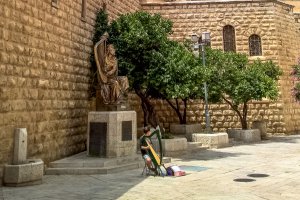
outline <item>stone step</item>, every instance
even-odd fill
[[[138,161],[142,161],[142,160],[141,156],[138,155],[136,156],[121,158],[110,158],[112,159],[105,158],[89,157],[89,159],[65,159],[52,162],[49,165],[50,168],[92,168],[107,167],[114,166],[122,164],[127,163]]]
[[[127,170],[136,169],[144,166],[144,161],[140,153],[135,155],[117,158],[109,158],[91,157],[86,155],[86,151],[81,153],[77,154],[70,157],[55,161],[50,163],[48,169],[47,167],[44,174],[51,175],[76,174],[80,175],[86,174],[84,175],[97,174],[105,174],[114,173]],[[163,157],[163,163],[170,163],[172,158],[167,157]]]
[[[232,146],[245,144],[246,143],[240,140],[237,140],[233,138],[230,138],[229,141],[229,146]]]
[[[205,150],[209,148],[207,147],[202,146],[202,143],[200,142],[188,142],[187,151],[188,152],[195,152]]]
[[[140,168],[144,166],[144,162],[142,161],[140,162],[136,162],[128,164],[118,165],[119,166],[105,167],[100,168],[94,167],[95,168],[90,167],[74,168],[48,168],[45,170],[45,174],[48,175],[82,175],[101,174],[108,174],[135,169],[136,169]]]
[[[200,142],[187,142],[188,146],[188,148],[197,148],[202,146],[202,143]]]

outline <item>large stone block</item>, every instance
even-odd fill
[[[198,142],[202,143],[203,148],[204,147],[215,148],[224,147],[228,145],[228,137],[227,133],[215,133],[211,134],[201,133],[196,133],[192,134],[192,141],[194,142]]]
[[[164,156],[170,156],[179,155],[185,153],[187,149],[187,139],[185,138],[175,138],[171,139],[163,139],[161,140],[162,146],[162,151]],[[158,141],[154,139],[152,139],[153,146],[155,151],[159,150],[157,149],[159,145],[158,146]]]
[[[134,155],[136,152],[137,139],[137,134],[136,111],[116,111],[104,112],[98,111],[100,112],[89,112],[88,121],[87,144],[87,151],[88,155],[95,156],[106,157],[110,158]]]
[[[175,138],[171,139],[162,139],[162,143],[163,151],[164,156],[171,156],[175,154],[179,154],[180,152],[182,153],[186,151],[187,149],[187,139],[185,138]]]
[[[170,127],[170,132],[175,135],[183,135],[193,133],[200,133],[202,129],[201,126],[201,124],[171,124]]]
[[[266,122],[264,121],[253,121],[252,125],[252,129],[259,129],[260,131],[261,140],[262,139],[266,139],[267,137],[267,129]]]
[[[254,142],[261,141],[260,129],[250,129],[246,130],[238,129],[228,129],[227,131],[229,138],[234,138],[235,140],[239,140],[245,142]]]
[[[44,163],[42,160],[38,159],[34,159],[30,160],[27,160],[27,163],[23,164],[15,165],[5,165],[4,170],[4,184],[7,186],[24,186],[29,185],[38,184],[42,183],[42,179],[44,172]]]
[[[26,128],[18,128],[16,129],[15,130],[14,147],[13,163],[14,165],[18,164],[22,164],[26,162],[27,156],[27,132]]]

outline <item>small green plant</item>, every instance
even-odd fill
[[[164,132],[162,135],[162,139],[172,139],[175,137],[169,132]]]
[[[293,78],[294,86],[292,90],[292,94],[296,100],[296,101],[300,101],[300,65],[294,65],[293,67],[292,65],[292,70],[291,75]]]

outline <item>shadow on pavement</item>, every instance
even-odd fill
[[[136,169],[125,172],[121,172],[117,174],[99,175],[48,175],[44,176],[43,184],[39,185],[22,187],[3,187],[4,200],[51,200],[86,200],[99,199],[103,200],[110,199],[117,199],[143,181],[148,178],[152,178],[153,177],[141,176],[141,169]],[[1,195],[0,191],[0,200],[2,200]]]
[[[300,135],[292,135],[288,136],[274,136],[270,137],[265,140],[262,140],[262,142],[267,143],[277,142],[282,143],[299,143],[300,139]]]
[[[237,153],[221,152],[216,149],[206,149],[208,150],[203,150],[199,152],[193,153],[191,153],[184,155],[176,157],[177,158],[181,159],[183,161],[200,160],[211,160],[220,159],[228,157],[238,157],[243,155],[247,155],[248,154],[241,153]],[[231,147],[226,147],[229,148]]]

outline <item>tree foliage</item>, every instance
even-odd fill
[[[152,63],[153,67],[151,67],[148,73],[149,82],[159,93],[161,98],[167,101],[176,113],[181,124],[187,124],[186,116],[187,106],[189,100],[192,99],[199,98],[203,96],[203,80],[205,76],[205,71],[203,67],[199,63],[192,52],[187,49],[184,45],[177,42],[170,42],[168,46],[164,52],[155,52],[155,58]]]
[[[246,55],[232,52],[222,52],[219,50],[214,50],[210,49],[207,55],[207,62],[211,71],[209,84],[212,89],[215,99],[222,99],[229,104],[234,111],[238,114],[242,125],[242,129],[248,129],[247,122],[248,103],[252,100],[261,100],[264,98],[269,98],[270,100],[274,100],[278,97],[279,93],[277,85],[277,81],[282,72],[280,68],[271,61],[264,62],[257,60],[249,62]]]
[[[127,75],[132,88],[140,98],[142,102],[142,108],[144,112],[144,124],[148,123],[155,127],[159,124],[154,108],[150,101],[151,96],[155,96],[158,92],[150,85],[148,77],[148,72],[152,66],[153,59],[156,59],[157,52],[163,52],[167,46],[169,41],[168,37],[171,32],[172,26],[171,21],[162,18],[160,15],[156,14],[152,15],[146,12],[139,11],[138,12],[122,15],[116,20],[112,22],[111,27],[110,38],[116,49],[119,65],[120,74]]]

